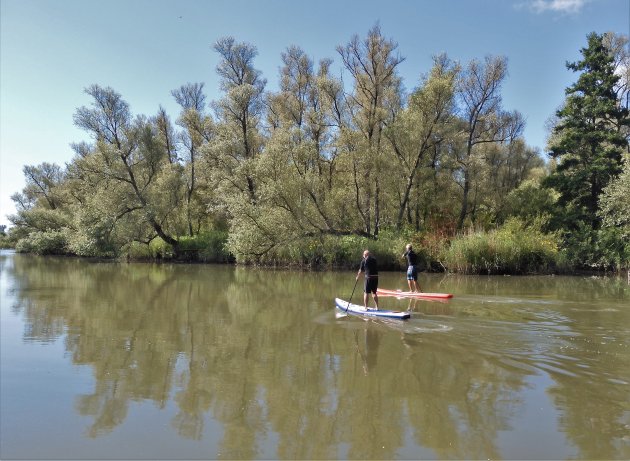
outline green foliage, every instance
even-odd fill
[[[566,270],[578,269],[587,270],[616,270],[630,267],[630,241],[624,237],[623,232],[620,228],[606,227],[594,230],[585,223],[579,223],[579,227],[571,232],[566,234],[564,238],[564,244],[560,256],[560,266]]]
[[[617,228],[621,233],[622,237],[630,241],[630,157],[626,157],[623,171],[618,177],[613,179],[605,189],[603,194],[600,198],[600,207],[599,214],[603,219],[603,226]]]
[[[518,112],[502,109],[501,85],[507,76],[507,58],[490,56],[461,66],[444,55],[436,56],[433,67],[407,95],[397,69],[402,60],[395,42],[384,37],[376,25],[363,40],[357,36],[337,50],[351,79],[345,82],[330,73],[331,60],[322,59],[316,70],[313,59],[294,45],[283,52],[278,91],[265,92],[266,81],[254,64],[257,48],[227,36],[215,43],[222,96],[206,105],[203,84],[187,84],[172,93],[182,110],[174,127],[162,107],[156,116],[132,115],[129,106],[114,89],[93,85],[85,90],[93,104],[76,109],[74,120],[94,141],[72,145],[77,154],[65,168],[50,164],[24,167],[27,187],[12,196],[18,211],[8,243],[17,242],[21,251],[74,254],[82,256],[240,263],[308,267],[356,267],[365,247],[371,250],[382,268],[398,270],[406,265],[401,255],[406,244],[412,242],[422,269],[488,273],[522,273],[552,270],[556,257],[555,236],[542,232],[550,227],[566,238],[560,261],[568,267],[618,267],[627,263],[629,172],[620,175],[620,154],[627,147],[628,113],[619,100],[627,92],[626,75],[612,72],[611,49],[596,33],[589,36],[583,60],[568,67],[581,73],[576,84],[569,88],[550,142],[556,169],[543,183],[554,191],[539,185],[547,170],[538,153],[520,138],[524,121]],[[469,233],[450,242],[454,232],[468,224],[481,230],[506,223],[494,231]]]
[[[125,246],[121,252],[130,260],[162,260],[195,262],[218,263],[222,263],[233,262],[234,258],[227,250],[227,231],[209,230],[192,237],[180,237],[178,244],[177,251],[169,244],[158,237],[152,240],[148,243],[133,242]]]
[[[15,247],[15,243],[11,240],[7,234],[0,234],[0,249],[10,249]]]
[[[178,254],[180,259],[194,261],[220,263],[230,262],[234,259],[227,249],[227,245],[228,231],[205,231],[193,237],[181,237],[179,240]]]
[[[534,221],[537,217],[551,215],[554,211],[554,206],[558,194],[540,186],[539,182],[534,180],[527,180],[520,184],[519,187],[510,191],[505,199],[504,207],[499,215],[500,220],[504,220],[510,217],[517,217],[529,223]]]
[[[552,157],[558,161],[557,168],[545,181],[545,185],[559,192],[560,216],[562,228],[577,230],[584,222],[596,230],[601,223],[597,213],[598,199],[609,182],[620,173],[622,165],[622,154],[628,145],[628,140],[620,128],[630,125],[629,109],[623,107],[617,99],[616,86],[620,78],[615,72],[613,54],[604,44],[603,36],[593,33],[588,35],[588,47],[581,50],[583,60],[567,64],[568,69],[581,72],[576,83],[566,89],[567,97],[563,107],[557,112],[558,122],[554,128],[550,148]]]
[[[472,231],[453,240],[448,248],[444,250],[443,258],[444,264],[449,271],[472,274],[515,274],[544,273],[554,270],[558,252],[556,235],[542,233],[543,222],[539,220],[527,227],[522,220],[511,218],[501,227],[490,232],[478,231]]]
[[[65,231],[53,230],[49,231],[38,231],[30,233],[28,236],[19,240],[16,246],[16,251],[26,253],[32,253],[40,255],[62,255],[67,254],[67,235]]]
[[[411,241],[407,236],[398,232],[383,230],[376,239],[358,235],[322,235],[315,237],[300,239],[275,247],[257,258],[241,255],[237,256],[237,262],[246,263],[288,267],[295,267],[316,269],[329,268],[357,269],[363,252],[367,248],[376,259],[381,270],[398,270],[405,267],[406,263],[402,255],[405,245]],[[426,268],[437,267],[436,260],[432,259],[430,253],[415,242],[414,247],[419,256],[420,261],[419,265]]]

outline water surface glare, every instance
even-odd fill
[[[623,278],[562,277],[472,277],[420,274],[424,291],[454,293],[454,299],[441,301],[381,298],[381,308],[411,311],[410,321],[367,319],[335,312],[334,297],[349,299],[354,283],[354,272],[295,272],[213,265],[192,265],[104,263],[65,258],[47,258],[0,252],[0,459],[626,459],[630,459],[630,288]],[[382,288],[401,289],[406,285],[404,273],[385,272],[379,280]],[[358,287],[352,300],[357,303],[362,296]]]

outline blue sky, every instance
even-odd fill
[[[524,134],[527,144],[545,150],[545,123],[564,99],[564,89],[575,81],[576,75],[565,68],[565,61],[576,61],[590,31],[630,34],[630,0],[308,0],[0,0],[0,224],[10,224],[6,216],[15,212],[10,196],[24,187],[23,166],[51,162],[63,165],[74,156],[68,144],[88,139],[86,134],[73,126],[72,117],[76,109],[91,102],[83,90],[93,83],[114,88],[130,105],[134,114],[154,115],[161,104],[175,120],[178,110],[169,92],[188,82],[203,82],[209,101],[220,97],[215,68],[219,60],[211,45],[227,34],[256,46],[259,53],[255,63],[268,81],[267,90],[276,90],[282,52],[290,45],[298,45],[315,61],[331,57],[338,66],[340,60],[335,47],[346,44],[355,33],[362,37],[378,22],[383,35],[396,41],[405,60],[398,68],[408,91],[417,86],[420,76],[430,70],[432,55],[442,52],[463,63],[489,55],[507,55],[510,71],[502,90],[504,109],[521,111],[527,123]]]

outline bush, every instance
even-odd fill
[[[0,234],[0,249],[11,249],[15,247],[15,243],[11,240],[9,236],[5,234]]]
[[[84,232],[73,232],[69,234],[67,245],[68,251],[75,255],[86,257],[109,258],[115,257],[117,254],[117,249],[111,244],[95,237]]]
[[[630,243],[625,237],[621,229],[612,227],[593,230],[588,224],[579,223],[577,229],[566,234],[564,244],[560,256],[561,265],[568,270],[580,269],[585,270],[618,270],[630,267]]]
[[[444,263],[449,271],[473,274],[514,274],[547,273],[555,270],[558,256],[557,237],[552,234],[546,234],[541,231],[542,221],[538,220],[528,227],[519,219],[511,218],[502,227],[490,232],[478,231],[468,233],[453,240],[448,248],[444,250],[443,257]]]
[[[234,258],[227,249],[226,245],[228,236],[227,231],[211,230],[199,234],[193,237],[183,237],[179,239],[178,258],[188,261],[210,262],[221,263],[232,262]]]
[[[380,233],[378,240],[358,235],[325,235],[297,240],[287,244],[273,248],[264,255],[256,259],[239,256],[238,261],[242,263],[253,263],[265,265],[310,268],[334,268],[357,269],[364,250],[369,249],[371,253],[378,261],[380,270],[398,270],[405,267],[406,261],[401,257],[406,243],[418,241],[404,234],[386,230]],[[429,256],[421,250],[417,251],[422,259]]]
[[[63,255],[68,253],[66,233],[62,230],[53,230],[49,231],[39,231],[33,232],[27,236],[19,240],[16,245],[16,251],[26,253],[34,253],[40,255]]]
[[[148,244],[133,242],[125,246],[123,252],[129,259],[140,260],[169,260],[193,262],[204,262],[221,263],[234,262],[234,257],[226,250],[227,235],[227,231],[212,230],[204,232],[192,237],[180,237],[177,253],[172,246],[160,238],[155,238]]]

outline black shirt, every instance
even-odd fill
[[[371,277],[378,276],[378,272],[377,263],[376,259],[371,255],[361,261],[360,271],[365,271],[365,277]]]
[[[410,250],[405,252],[403,256],[405,256],[407,260],[409,266],[415,266],[417,263],[417,254],[412,250]]]

